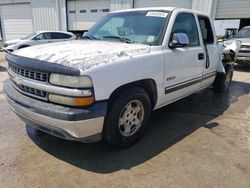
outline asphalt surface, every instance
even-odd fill
[[[188,187],[192,188],[209,187],[241,187],[246,188],[250,187],[250,66],[236,66],[233,82],[229,91],[225,93],[214,93],[210,88],[154,112],[149,125],[142,140],[132,147],[124,150],[117,150],[102,142],[91,144],[85,144],[63,140],[35,130],[24,124],[8,107],[2,89],[2,81],[7,78],[6,69],[6,64],[3,59],[3,53],[0,53],[0,182],[0,187],[103,187],[120,187],[125,188],[146,187]]]

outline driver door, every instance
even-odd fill
[[[204,59],[205,59],[203,46],[202,48],[201,44],[200,39],[197,27],[197,21],[195,17],[192,13],[178,13],[173,24],[172,29],[171,35],[169,39],[171,43],[173,34],[178,33],[184,33],[188,36],[189,40],[189,44],[185,46],[175,48],[171,48],[167,47],[163,50],[165,65],[165,76],[164,80],[165,96],[165,100],[166,104],[175,101],[188,95],[200,89],[200,83],[204,66]]]

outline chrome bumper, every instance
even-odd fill
[[[31,111],[27,108],[18,104],[9,98],[7,97],[8,102],[11,109],[25,122],[29,125],[55,136],[69,140],[75,140],[87,143],[91,142],[95,142],[101,140],[102,131],[104,122],[104,117],[101,117],[90,119],[78,121],[69,121],[57,119],[42,115]]]

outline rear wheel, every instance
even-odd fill
[[[221,74],[217,73],[215,80],[213,84],[213,88],[214,90],[219,92],[223,92],[227,90],[228,90],[229,87],[232,81],[233,75],[233,65],[227,65],[225,68],[226,74]]]
[[[140,139],[149,120],[151,113],[151,104],[150,99],[147,93],[141,88],[131,88],[124,92],[118,97],[112,101],[111,100],[111,105],[105,121],[105,124],[103,132],[103,136],[104,140],[111,144],[121,148],[127,147],[133,144]]]

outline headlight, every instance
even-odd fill
[[[51,74],[50,77],[50,83],[56,85],[68,87],[75,88],[89,88],[93,87],[92,81],[90,77],[86,76],[72,76],[57,74]]]
[[[53,94],[49,94],[49,101],[60,104],[71,106],[78,106],[76,107],[84,106],[88,106],[94,103],[94,98],[93,96],[89,97],[82,98],[74,97],[69,97]]]

